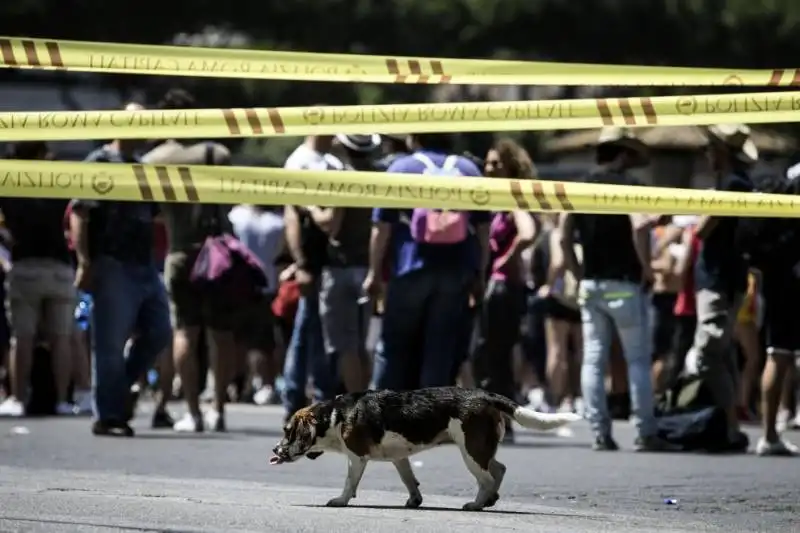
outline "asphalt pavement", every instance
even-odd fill
[[[325,508],[325,502],[340,493],[346,468],[343,456],[327,454],[314,461],[277,466],[268,465],[269,453],[280,433],[282,411],[273,407],[234,406],[230,409],[227,434],[181,435],[149,429],[146,405],[133,425],[138,429],[136,439],[92,437],[87,419],[67,418],[0,420],[0,532],[236,532],[321,532],[328,533],[387,532],[391,529],[407,533],[515,531],[530,533],[660,532],[723,531],[727,533],[800,532],[800,460],[735,456],[637,454],[632,451],[633,431],[628,423],[615,423],[615,436],[623,449],[616,453],[590,451],[588,429],[584,423],[577,424],[571,437],[520,432],[517,444],[503,447],[498,457],[509,466],[497,506],[479,513],[462,512],[461,505],[474,497],[475,485],[455,448],[449,446],[423,453],[412,459],[424,498],[423,509],[404,510],[405,491],[391,464],[370,463],[356,499],[345,509]],[[181,414],[182,405],[174,405],[174,412]]]

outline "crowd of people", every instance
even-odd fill
[[[151,426],[181,432],[226,431],[225,405],[232,401],[283,405],[287,417],[310,402],[369,388],[402,389],[451,385],[483,388],[544,410],[565,410],[583,414],[593,428],[595,450],[617,450],[611,420],[631,418],[638,434],[632,447],[639,451],[676,451],[681,448],[659,432],[660,399],[691,379],[703,389],[706,404],[724,413],[726,451],[746,451],[749,444],[740,424],[761,423],[763,434],[754,448],[759,455],[799,455],[800,450],[783,437],[785,430],[798,428],[795,397],[800,339],[792,314],[800,292],[800,272],[787,260],[755,265],[737,245],[738,217],[463,211],[307,206],[164,204],[77,200],[2,199],[3,241],[10,253],[4,262],[8,319],[3,325],[9,345],[0,416],[33,415],[34,398],[53,388],[43,412],[58,415],[92,414],[94,435],[134,434],[131,422],[142,391],[153,390],[156,404]],[[348,135],[306,137],[284,164],[285,169],[370,170],[437,176],[536,179],[536,167],[524,148],[510,139],[498,140],[483,157],[454,153],[450,135],[414,134],[406,136]],[[230,165],[230,150],[215,142],[114,140],[87,155],[86,162]],[[708,127],[706,153],[720,191],[753,191],[750,170],[759,157],[745,125]],[[591,183],[641,185],[628,171],[648,164],[648,148],[628,129],[604,128],[596,146],[596,167],[582,179]],[[16,160],[53,158],[47,143],[15,143],[7,156]],[[198,108],[191,94],[172,89],[155,105],[160,109]],[[173,419],[171,399],[186,402],[185,415]],[[212,403],[203,409],[207,389]],[[504,439],[514,441],[513,426]]]

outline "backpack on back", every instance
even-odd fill
[[[755,267],[764,267],[776,262],[793,265],[800,261],[800,221],[792,218],[743,217],[738,220],[735,238],[735,244],[738,250],[744,254],[750,264]],[[756,180],[754,192],[760,193],[794,195],[800,195],[800,180],[791,180],[781,175],[769,175]]]
[[[469,232],[469,216],[468,212],[420,208],[415,208],[412,212],[410,223],[411,236],[416,242],[430,244],[456,244],[466,240]],[[446,176],[462,176],[461,172],[457,169],[458,156],[449,156],[441,167],[437,166],[429,157],[419,153],[412,156],[425,165],[425,175]]]

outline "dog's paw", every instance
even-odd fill
[[[410,495],[405,504],[405,507],[408,508],[415,509],[420,507],[422,503],[423,499],[422,495],[418,493],[414,495]]]
[[[326,503],[326,507],[346,507],[349,503],[349,498],[338,497],[330,500]]]
[[[495,505],[499,499],[499,493],[495,492],[488,500],[486,503],[485,507],[491,507]]]
[[[485,507],[478,502],[472,501],[467,503],[462,506],[462,510],[467,511],[480,511]]]

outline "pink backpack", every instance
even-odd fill
[[[416,242],[430,244],[454,244],[462,242],[467,239],[469,231],[469,216],[468,212],[420,208],[415,208],[412,213],[410,224],[411,236]],[[462,176],[457,167],[458,156],[449,156],[441,167],[437,166],[430,158],[423,154],[418,153],[413,156],[426,166],[425,175],[450,176]]]

